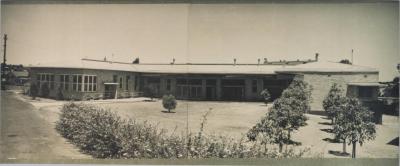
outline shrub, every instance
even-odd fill
[[[30,95],[31,95],[33,100],[35,100],[36,96],[37,97],[39,90],[38,92],[38,88],[36,84],[31,84],[30,89]]]
[[[177,105],[177,103],[175,97],[172,95],[164,95],[163,98],[162,103],[164,108],[169,110],[168,111],[169,113],[171,109],[175,109]]]
[[[98,158],[240,158],[269,157],[273,158],[286,157],[299,157],[303,155],[305,151],[301,150],[297,152],[292,148],[287,151],[280,153],[273,149],[260,148],[261,144],[257,141],[253,142],[245,142],[243,138],[239,140],[223,136],[207,135],[202,134],[203,129],[197,134],[190,133],[187,135],[166,134],[166,131],[146,122],[140,122],[130,119],[123,120],[112,112],[92,105],[69,103],[64,105],[61,111],[60,119],[57,123],[56,128],[59,133],[81,149],[84,152]],[[202,127],[205,124],[203,119]]]
[[[264,89],[260,94],[263,96],[265,104],[266,103],[267,104],[270,100],[271,97],[269,92],[268,89]]]
[[[41,87],[41,96],[44,97],[48,97],[50,92],[49,85],[46,83],[44,83]]]

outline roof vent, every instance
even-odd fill
[[[171,64],[175,64],[175,58],[173,58]]]
[[[318,61],[319,53],[316,53],[315,56],[315,61]]]
[[[234,65],[236,65],[236,58],[234,58]]]
[[[260,63],[260,59],[258,57],[258,66]]]

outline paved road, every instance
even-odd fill
[[[32,105],[17,98],[15,93],[1,91],[0,134],[0,160],[4,161],[16,159],[30,159],[41,160],[64,159],[80,159],[89,158],[89,157],[78,152],[78,150],[68,143],[58,134],[54,128],[54,124],[50,124],[41,118],[37,109]]]

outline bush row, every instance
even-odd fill
[[[299,157],[303,155],[306,150],[295,151],[292,147],[282,153],[278,153],[276,149],[268,149],[258,142],[249,142],[244,139],[239,140],[223,136],[207,135],[202,134],[203,128],[200,132],[195,134],[191,133],[187,135],[167,134],[166,131],[146,122],[140,122],[130,119],[122,119],[114,113],[108,110],[91,105],[85,104],[67,103],[62,107],[60,118],[56,126],[57,131],[64,137],[68,139],[85,153],[89,154],[96,158],[265,158],[292,157]]]

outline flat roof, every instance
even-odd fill
[[[330,62],[311,61],[304,64],[293,64],[289,65],[283,64],[215,64],[137,64],[105,61],[86,59],[82,59],[79,64],[65,64],[61,65],[51,64],[41,64],[29,66],[31,68],[61,68],[84,69],[112,70],[119,71],[124,71],[146,73],[187,74],[265,74],[263,75],[282,73],[296,73],[319,72],[378,72],[378,70],[373,68],[361,66]]]
[[[376,86],[380,87],[384,87],[385,86],[377,82],[351,82],[349,83],[348,84],[348,85],[357,86],[364,86],[369,87],[373,86],[376,87]]]

